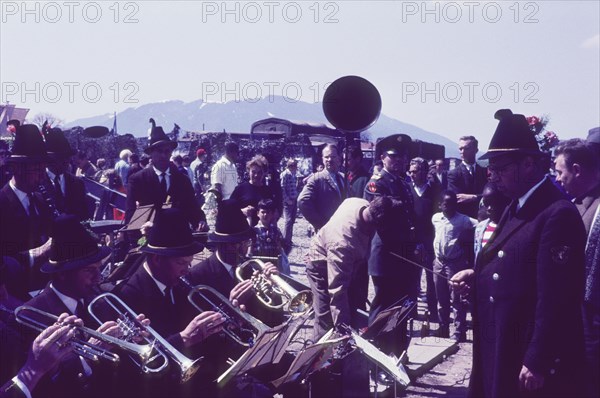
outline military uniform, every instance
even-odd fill
[[[365,191],[365,198],[370,201],[377,195],[386,195],[401,202],[393,214],[394,222],[389,223],[389,230],[379,230],[373,239],[371,247],[371,253],[368,263],[368,270],[373,279],[375,294],[371,307],[369,322],[373,321],[378,313],[394,304],[405,296],[415,300],[418,294],[420,269],[411,264],[401,260],[389,253],[393,252],[410,259],[414,259],[416,244],[416,239],[414,225],[414,202],[409,184],[400,177],[394,175],[383,169],[379,175],[373,176],[366,186]],[[408,346],[404,324],[386,341],[380,342],[382,350],[400,355]]]

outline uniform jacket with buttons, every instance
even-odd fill
[[[505,212],[492,238],[479,253],[475,268],[474,311],[474,356],[469,395],[477,397],[520,397],[518,381],[522,365],[546,378],[540,396],[577,396],[578,378],[582,371],[583,342],[580,309],[583,292],[585,230],[577,210],[550,181],[546,179],[532,194],[521,209],[512,217],[510,206]]]

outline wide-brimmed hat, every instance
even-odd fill
[[[50,128],[46,135],[46,147],[49,157],[53,159],[62,159],[69,158],[77,152],[71,147],[62,130],[58,128]]]
[[[152,125],[150,135],[150,140],[148,146],[143,151],[148,154],[155,148],[164,145],[169,145],[174,150],[177,146],[177,142],[171,141],[166,134],[161,126],[156,126],[154,119],[150,118],[150,122]]]
[[[600,127],[596,127],[589,130],[588,135],[586,141],[587,143],[597,155],[600,155]]]
[[[254,236],[254,232],[241,210],[238,202],[231,199],[220,201],[216,219],[214,232],[210,232],[208,236],[208,241],[218,243],[238,243],[250,239]]]
[[[487,152],[478,159],[482,160],[489,159],[499,156],[513,153],[517,153],[535,155],[540,155],[544,154],[540,150],[534,134],[531,130],[525,116],[520,114],[513,114],[510,109],[501,109],[496,112],[494,116],[499,122],[495,132],[492,138]]]
[[[376,158],[379,158],[381,154],[387,153],[391,155],[405,153],[410,153],[412,141],[411,137],[405,134],[394,134],[380,140],[376,145]]]
[[[53,223],[52,230],[53,231],[52,240],[50,248],[49,261],[41,267],[41,271],[45,273],[54,273],[67,271],[82,268],[95,263],[105,258],[111,253],[108,247],[99,245],[97,240],[79,221],[74,215],[64,214],[57,217]]]
[[[152,225],[147,234],[146,243],[139,249],[143,252],[162,255],[166,256],[179,257],[189,256],[202,251],[204,247],[199,242],[194,241],[189,224],[181,209],[174,208],[158,210]]]
[[[39,129],[36,125],[26,124],[18,127],[15,135],[11,155],[8,159],[9,162],[48,162],[48,157],[46,147]]]

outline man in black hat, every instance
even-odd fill
[[[52,223],[53,235],[48,262],[41,267],[41,271],[51,275],[51,281],[39,294],[24,304],[57,316],[63,313],[75,315],[83,320],[85,326],[93,328],[96,324],[87,311],[87,303],[95,297],[101,276],[100,271],[103,259],[110,255],[110,250],[105,246],[99,246],[94,237],[81,225],[74,215],[61,215]],[[64,363],[55,375],[50,376],[38,386],[39,391],[49,395],[56,394],[63,396],[94,396],[102,391],[106,393],[109,386],[104,384],[105,368],[95,366],[88,360],[76,357]],[[99,327],[98,332],[114,335],[119,329],[116,322],[110,320]],[[143,316],[137,319],[143,320]]]
[[[62,131],[58,128],[51,128],[46,135],[46,146],[49,158],[47,170],[47,177],[41,182],[39,190],[45,198],[55,209],[57,213],[62,213],[75,215],[80,221],[89,219],[91,214],[88,208],[88,202],[84,182],[69,171],[71,157],[77,152],[72,148]]]
[[[487,182],[487,168],[477,165],[475,161],[478,150],[478,140],[473,136],[464,136],[459,138],[459,149],[462,162],[448,173],[448,188],[457,194],[458,204],[457,211],[470,217],[476,220],[483,188]]]
[[[149,146],[144,150],[152,158],[152,165],[132,175],[128,182],[127,197],[126,222],[129,222],[137,206],[153,205],[159,210],[168,199],[172,206],[182,210],[193,229],[203,230],[206,226],[206,217],[195,199],[194,190],[190,180],[176,169],[170,162],[170,158],[173,151],[177,146],[176,142],[170,140],[159,125],[152,128]]]
[[[397,134],[385,138],[377,144],[376,152],[380,157],[384,166],[379,175],[374,175],[368,183],[365,189],[365,199],[370,200],[377,196],[389,196],[396,200],[398,205],[393,209],[388,231],[381,229],[373,238],[370,257],[368,263],[369,273],[372,277],[375,290],[375,295],[371,307],[369,321],[373,321],[379,312],[395,304],[405,296],[416,301],[419,288],[420,269],[395,257],[392,252],[413,260],[415,255],[416,243],[414,204],[410,186],[405,180],[411,142],[411,138],[404,134]],[[382,350],[399,356],[407,349],[409,341],[406,335],[406,321],[393,333],[389,334],[388,340],[380,342]]]
[[[0,189],[0,254],[13,257],[20,263],[22,267],[18,275],[9,275],[7,287],[12,294],[25,300],[29,297],[27,293],[30,289],[43,287],[38,267],[44,260],[49,248],[49,237],[52,217],[49,207],[42,196],[36,191],[45,175],[45,169],[48,159],[46,149],[39,130],[36,125],[24,125],[19,127],[15,137],[12,154],[8,161],[12,168],[14,174],[10,182]]]
[[[255,297],[252,281],[248,279],[238,283],[235,275],[237,267],[244,261],[250,247],[254,233],[240,209],[236,201],[231,199],[220,202],[215,225],[215,231],[209,233],[208,241],[216,244],[216,251],[208,258],[193,266],[190,271],[189,280],[193,285],[204,284],[213,287],[223,295],[229,298],[234,306],[247,307],[247,311],[264,322],[273,326],[282,322],[282,314],[276,311],[265,310]],[[276,266],[271,263],[266,263],[265,274],[267,275],[279,273]]]
[[[472,293],[474,329],[473,366],[469,392],[473,396],[500,397],[513,397],[532,394],[547,397],[580,396],[584,374],[581,302],[583,290],[585,229],[577,210],[546,176],[550,159],[541,152],[524,116],[514,114],[509,110],[500,110],[494,115],[499,122],[488,151],[482,158],[488,159],[492,182],[496,183],[501,192],[512,199],[490,240],[479,252],[474,269],[463,270],[451,278],[452,286],[460,292],[470,289]]]

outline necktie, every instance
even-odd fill
[[[164,291],[167,302],[172,305],[174,304],[174,299],[173,294],[172,287],[166,287]]]
[[[344,187],[343,180],[339,174],[336,174],[336,181],[338,188],[338,190],[342,199],[345,197],[345,192]]]
[[[28,196],[29,203],[28,208],[28,213],[30,217],[34,217],[37,216],[37,212],[35,204],[35,198],[33,193],[30,193],[26,196]]]
[[[54,183],[57,195],[61,197],[63,196],[63,193],[61,187],[59,175],[56,175],[54,179]]]
[[[161,188],[165,196],[167,195],[167,188],[166,173],[163,172],[160,176],[160,180]]]
[[[596,213],[595,221],[590,232],[585,253],[586,267],[586,282],[584,299],[588,302],[597,302],[598,294],[598,279],[597,275],[600,262],[600,213]]]

